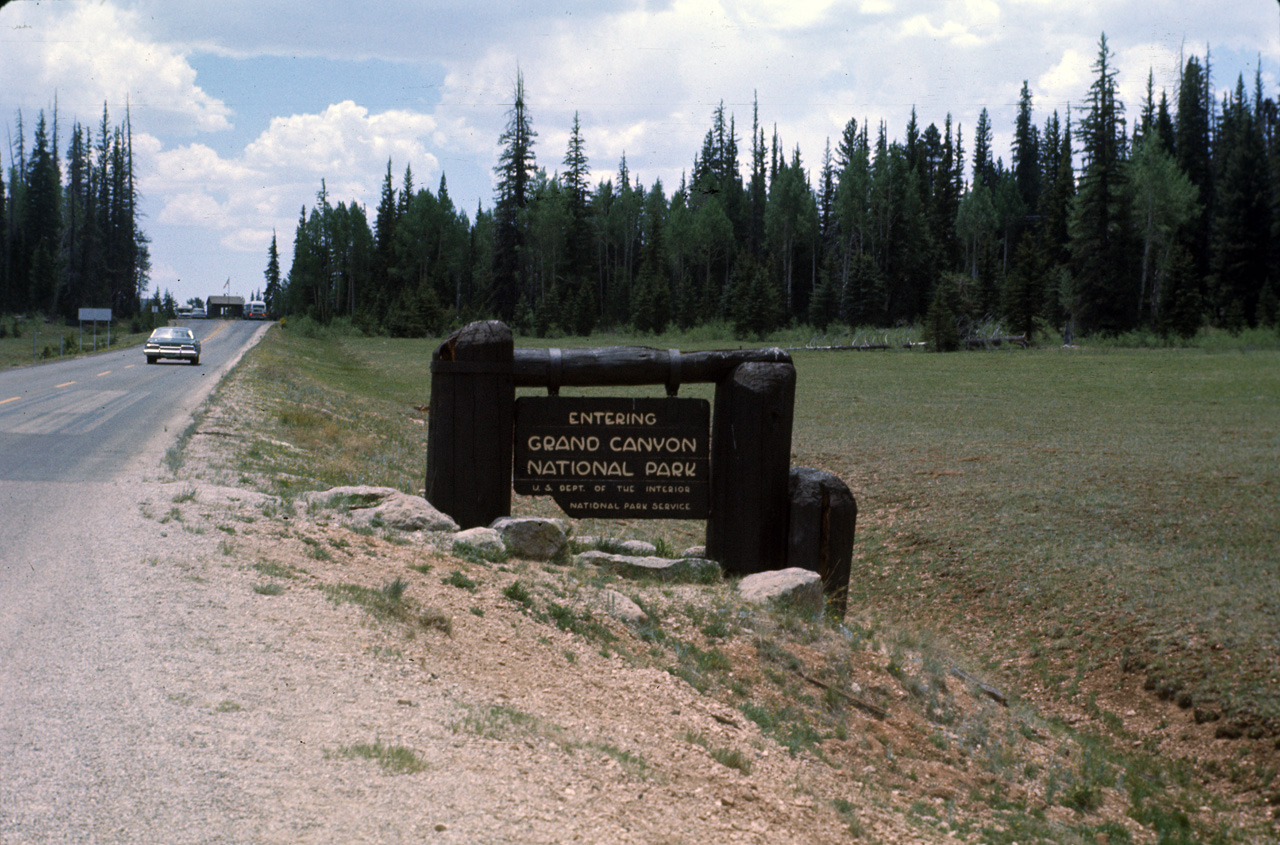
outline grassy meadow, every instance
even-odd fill
[[[62,321],[53,322],[38,318],[28,320],[0,315],[0,369],[19,366],[81,354],[80,344],[83,340],[85,355],[94,351],[94,328],[92,323],[85,325],[82,334],[80,326],[67,326]],[[149,334],[151,329],[138,333],[129,333],[129,321],[119,321],[110,328],[111,348],[140,344]],[[108,335],[106,324],[98,324],[97,351],[106,351]]]
[[[988,649],[992,659],[1035,670],[1020,677],[1069,697],[1088,673],[1111,667],[1142,673],[1149,689],[1242,731],[1276,733],[1280,726],[1280,556],[1280,354],[1271,351],[1209,354],[1196,350],[1056,350],[947,354],[797,353],[798,391],[793,460],[831,470],[849,482],[860,504],[855,580],[849,604],[891,609],[938,625]]]
[[[814,752],[829,738],[867,736],[787,673],[764,667],[770,686],[743,683],[743,637],[763,663],[786,667],[830,640],[825,671],[836,672],[862,648],[880,649],[936,734],[894,752],[948,766],[970,757],[998,779],[990,794],[974,786],[970,798],[1004,821],[972,824],[986,842],[1140,840],[1096,813],[1105,789],[1125,795],[1126,815],[1165,842],[1253,842],[1261,827],[1239,824],[1237,800],[1268,830],[1280,812],[1280,582],[1280,350],[1224,341],[1184,349],[1123,347],[1010,349],[934,355],[918,350],[848,351],[792,350],[798,374],[792,463],[834,471],[850,485],[860,508],[846,624],[753,621],[750,635],[733,617],[687,608],[707,639],[685,644],[663,630],[640,631],[636,660],[670,651],[668,670],[719,693],[795,753],[794,741]],[[220,464],[196,468],[288,498],[303,491],[363,482],[419,493],[424,484],[431,353],[440,341],[356,337],[304,323],[270,331],[222,388],[250,403],[216,400],[207,427],[244,433]],[[577,534],[659,541],[670,551],[703,542],[703,522],[579,520]],[[951,710],[958,688],[946,684],[949,668],[964,666],[1009,694],[1009,724]],[[641,338],[643,345],[693,350],[740,346],[720,335]],[[1073,813],[1062,819],[1002,791],[1038,783],[1047,799]],[[612,345],[636,340],[599,334],[588,339],[516,339],[521,346]],[[562,515],[550,498],[513,497],[518,514]],[[563,394],[663,395],[655,388],[564,390]],[[712,385],[688,385],[680,395],[712,398]],[[796,630],[790,640],[761,632],[770,624]],[[804,345],[800,336],[771,342]]]
[[[974,648],[1015,682],[1067,699],[1082,695],[1113,669],[1139,674],[1148,690],[1219,724],[1226,735],[1280,736],[1280,440],[1280,351],[1225,345],[1218,349],[1046,348],[932,355],[919,351],[793,351],[798,377],[792,463],[831,470],[850,484],[860,508],[849,608],[911,619]],[[296,448],[255,447],[251,460],[273,472],[280,490],[372,482],[417,492],[423,488],[430,355],[438,341],[353,337],[274,330],[249,361],[279,400],[278,437]],[[584,521],[580,533],[661,538],[674,550],[702,541],[702,522]],[[646,345],[689,349],[737,346],[714,338],[683,336],[641,340]],[[636,341],[598,336],[583,339],[517,340],[520,345],[603,345]],[[554,502],[514,497],[519,513],[559,514]],[[692,385],[680,395],[712,397],[711,385]],[[632,392],[662,395],[658,386]]]

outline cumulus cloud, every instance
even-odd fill
[[[56,92],[60,111],[75,114],[83,123],[93,123],[106,102],[114,120],[120,118],[127,102],[135,125],[145,127],[147,131],[188,134],[229,128],[231,112],[226,104],[207,95],[195,82],[195,73],[182,50],[147,37],[145,23],[137,14],[108,3],[13,3],[6,11],[7,37],[4,51],[0,51],[0,78],[5,79],[6,99],[39,103],[49,102]]]
[[[373,113],[349,100],[329,106],[323,113],[278,117],[237,156],[224,157],[205,144],[193,143],[165,150],[148,149],[141,190],[162,203],[156,219],[165,225],[203,228],[214,232],[225,249],[261,252],[272,228],[286,229],[294,224],[300,203],[311,204],[323,178],[332,202],[353,202],[368,207],[376,204],[387,161],[413,162],[420,181],[439,175],[440,167],[424,140],[437,129],[431,116],[400,110]]]

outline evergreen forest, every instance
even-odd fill
[[[1049,340],[1140,331],[1188,338],[1207,325],[1235,331],[1280,320],[1280,139],[1276,99],[1265,97],[1260,75],[1215,94],[1208,56],[1186,58],[1176,92],[1155,91],[1151,74],[1135,112],[1120,102],[1114,56],[1101,36],[1089,89],[1067,114],[1036,115],[1029,85],[1022,84],[1008,164],[993,149],[993,126],[985,108],[970,133],[950,119],[921,128],[913,112],[901,136],[852,117],[814,165],[764,124],[755,105],[746,135],[722,105],[714,110],[701,147],[675,189],[634,178],[624,155],[613,177],[591,185],[586,136],[575,114],[566,149],[538,157],[537,134],[519,76],[499,146],[493,206],[468,212],[453,205],[444,175],[435,190],[416,186],[410,165],[397,180],[389,160],[373,217],[357,202],[334,201],[322,180],[313,205],[300,208],[287,271],[275,236],[269,246],[263,296],[274,314],[346,321],[365,332],[421,337],[473,319],[499,317],[526,334],[589,334],[598,328],[653,333],[721,321],[745,338],[804,323],[823,333],[852,327],[919,326],[938,349],[990,328]],[[110,306],[122,315],[140,312],[148,281],[147,239],[137,223],[129,122],[112,126],[105,108],[96,131],[74,124],[62,164],[55,115],[52,131],[41,112],[28,151],[20,115],[6,180],[0,181],[0,311],[71,315],[78,305]]]
[[[99,126],[90,128],[74,121],[63,161],[60,148],[56,105],[50,122],[42,110],[36,121],[29,150],[21,112],[17,117],[16,131],[9,134],[8,176],[0,175],[0,313],[40,313],[72,320],[80,307],[110,308],[118,318],[138,315],[151,273],[147,238],[140,226],[133,159],[131,127],[127,111],[123,122],[113,125],[105,103]]]

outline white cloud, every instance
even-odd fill
[[[1055,104],[1072,102],[1078,104],[1085,98],[1091,79],[1093,58],[1085,55],[1073,49],[1068,49],[1062,55],[1059,61],[1042,74],[1036,81],[1036,89],[1039,93],[1038,100]]]
[[[388,159],[398,162],[413,161],[419,184],[440,174],[439,163],[424,142],[436,130],[437,122],[430,116],[397,110],[374,114],[350,101],[334,104],[319,114],[300,114],[272,119],[270,126],[236,157],[223,157],[206,145],[194,143],[167,150],[147,148],[141,190],[162,204],[157,221],[170,226],[196,227],[216,232],[220,245],[229,250],[261,253],[272,229],[287,230],[295,224],[299,204],[312,205],[323,178],[332,203],[353,201],[368,208],[375,206]]]
[[[0,78],[5,79],[6,99],[44,104],[57,95],[60,112],[73,114],[83,123],[93,125],[107,102],[113,124],[119,121],[128,103],[135,127],[144,126],[150,131],[185,133],[214,131],[230,127],[230,108],[206,94],[195,83],[195,72],[180,49],[148,39],[143,21],[134,13],[108,3],[13,3],[6,13],[7,37],[4,51],[0,51]]]

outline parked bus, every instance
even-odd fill
[[[250,301],[246,307],[245,315],[247,319],[261,320],[265,320],[267,316],[267,311],[265,302],[261,301]]]

